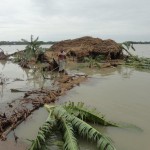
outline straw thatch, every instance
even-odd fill
[[[98,38],[86,37],[81,37],[83,38],[79,38],[71,40],[67,40],[59,42],[53,45],[50,49],[51,50],[55,52],[62,50],[64,50],[68,54],[76,56],[79,58],[91,55],[104,55],[106,56],[110,55],[111,59],[116,59],[121,58],[123,54],[122,53],[122,49],[119,44],[118,44],[114,41],[110,39],[106,40],[103,40]]]

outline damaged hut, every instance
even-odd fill
[[[50,49],[51,51],[58,52],[58,51],[63,50],[67,53],[68,56],[73,56],[77,58],[77,60],[82,60],[83,57],[87,57],[90,56],[94,57],[98,55],[104,55],[106,59],[119,59],[123,58],[123,54],[121,46],[114,41],[109,39],[107,40],[103,40],[98,38],[88,37],[84,37],[71,40],[67,40],[59,42],[53,45]]]

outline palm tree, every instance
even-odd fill
[[[32,141],[32,144],[29,150],[49,150],[52,148],[47,146],[48,141],[53,145],[57,143],[58,144],[60,149],[69,150],[79,150],[78,141],[77,143],[76,135],[78,135],[88,139],[96,143],[99,150],[115,150],[117,149],[113,146],[111,139],[107,137],[94,128],[89,124],[86,121],[93,123],[96,123],[105,126],[111,126],[118,127],[120,126],[116,124],[105,120],[103,115],[99,113],[94,109],[91,110],[83,105],[85,104],[80,102],[78,104],[74,104],[74,102],[70,102],[63,105],[57,106],[53,106],[45,105],[45,106],[49,113],[49,115],[46,121],[43,125],[39,130],[36,139]],[[52,136],[56,130],[60,130],[62,134],[62,141],[58,140],[59,141],[52,139],[54,138],[50,138],[51,134]]]

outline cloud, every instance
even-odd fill
[[[24,1],[16,0],[0,0],[1,4],[0,15],[0,32],[1,36],[0,40],[19,40],[22,38],[28,38],[32,34],[36,36],[39,36],[41,40],[47,40],[45,41],[54,40],[61,40],[79,37],[88,35],[91,36],[103,38],[111,38],[118,41],[133,40],[149,40],[150,31],[149,28],[150,21],[149,16],[150,12],[149,8],[150,2],[149,0],[142,0],[144,1],[136,0],[132,1],[128,0],[80,0],[58,0],[60,1],[52,0],[28,0]]]

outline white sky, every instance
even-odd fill
[[[29,39],[31,34],[35,36],[39,36],[40,40],[49,41],[55,41],[60,40],[71,39],[83,36],[89,36],[98,37],[104,39],[110,38],[120,42],[121,41],[131,40],[138,41],[150,41],[150,0],[87,0],[0,0],[0,41],[5,40],[10,40],[10,41],[23,39]]]

